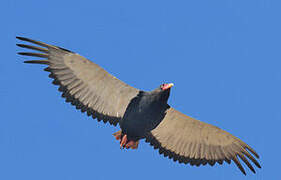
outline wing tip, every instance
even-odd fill
[[[27,41],[31,39],[24,37],[20,36],[16,36],[16,38],[23,41]]]
[[[15,37],[20,40],[29,42],[37,44],[41,46],[47,47],[51,47],[61,49],[59,50],[65,51],[70,53],[74,53],[73,51],[57,46],[49,45],[42,42],[36,41],[25,37],[17,36]],[[17,46],[22,47],[25,45],[17,44],[16,43]]]
[[[260,164],[257,162],[254,164],[259,168],[261,169],[262,168]]]
[[[49,65],[49,61],[43,60],[27,60],[29,61],[24,61],[24,63],[33,64],[42,64]]]
[[[17,44],[19,43],[15,44],[20,47],[23,47],[23,44]]]

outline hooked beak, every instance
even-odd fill
[[[166,90],[169,89],[175,85],[172,83],[168,83],[170,84],[165,84],[162,88],[162,90]]]

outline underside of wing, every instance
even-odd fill
[[[159,149],[159,153],[181,163],[189,164],[199,166],[209,164],[212,166],[216,163],[222,164],[224,161],[228,163],[233,161],[245,176],[246,173],[238,158],[238,157],[255,173],[254,168],[248,160],[249,158],[257,167],[261,167],[257,160],[249,153],[251,153],[257,158],[259,158],[258,154],[249,146],[238,138],[219,128],[211,125],[192,118],[172,108],[167,110],[166,115],[160,124],[146,136],[146,142],[149,142],[155,149]]]
[[[107,72],[101,67],[89,60],[77,54],[62,48],[26,38],[20,37],[16,37],[20,40],[31,43],[31,44],[16,44],[20,47],[29,49],[41,52],[42,53],[32,52],[21,52],[18,54],[23,55],[44,58],[40,60],[35,60],[25,61],[25,63],[44,64],[49,66],[43,70],[50,72],[49,78],[50,77],[54,79],[53,84],[59,85],[59,89],[62,93],[62,97],[66,98],[66,102],[69,102],[74,105],[83,112],[87,112],[88,115],[103,121],[111,124],[116,125],[122,117],[130,100],[138,94],[139,90],[128,85],[118,79]],[[38,45],[38,46],[32,45],[33,44]]]

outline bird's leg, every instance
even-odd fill
[[[138,147],[139,141],[131,141],[133,140],[129,141],[126,145],[126,148],[129,149],[129,148],[133,149],[137,149]]]
[[[129,149],[129,148],[133,149],[137,149],[138,147],[139,141],[128,140],[127,136],[126,134],[122,135],[122,131],[121,130],[113,134],[116,139],[116,140],[120,140],[120,147],[121,149],[125,148]]]
[[[127,135],[124,135],[120,141],[120,149],[122,149],[126,146],[127,142]]]

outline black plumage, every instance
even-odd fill
[[[159,124],[165,116],[166,110],[170,107],[167,103],[170,93],[170,89],[164,90],[160,87],[150,92],[140,91],[138,95],[132,99],[127,108],[125,112],[124,116],[119,123],[123,133],[127,134],[129,139],[136,141],[142,138]]]

